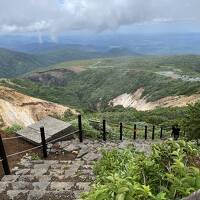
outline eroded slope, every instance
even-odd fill
[[[50,115],[63,116],[65,112],[69,110],[76,115],[76,111],[67,107],[57,104],[39,99],[28,96],[15,91],[15,90],[2,86],[0,86],[0,120],[2,121],[1,125],[4,126],[9,126],[15,123],[20,124],[24,126],[27,126],[41,119],[46,116]]]
[[[196,94],[188,96],[184,95],[176,96],[168,96],[155,101],[147,101],[147,96],[143,96],[144,88],[139,88],[139,89],[134,92],[135,93],[129,94],[125,93],[119,96],[118,96],[111,101],[110,100],[110,105],[114,106],[121,105],[126,108],[130,107],[134,108],[139,111],[144,111],[153,110],[158,107],[184,107],[188,105],[189,104],[195,103],[198,101],[200,101],[200,94]]]

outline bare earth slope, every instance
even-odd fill
[[[111,101],[109,102],[114,106],[121,105],[126,108],[129,107],[135,108],[136,110],[141,111],[146,111],[155,109],[157,107],[183,107],[188,105],[186,104],[190,104],[200,101],[200,94],[196,94],[189,96],[182,95],[180,96],[169,96],[158,100],[153,102],[147,102],[147,97],[145,96],[143,97],[144,88],[139,88],[138,90],[131,94],[129,94],[125,93],[117,97]]]
[[[69,110],[76,115],[76,111],[67,107],[57,104],[39,99],[28,96],[20,93],[12,89],[6,87],[0,86],[0,118],[1,126],[9,126],[15,123],[20,124],[24,126],[27,126],[49,115],[63,116],[64,112]]]

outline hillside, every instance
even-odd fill
[[[43,62],[41,60],[34,56],[28,54],[16,52],[17,51],[11,51],[6,49],[0,48],[0,77],[14,77],[30,71],[43,66]]]
[[[106,57],[116,57],[124,55],[128,55],[132,54],[126,49],[117,48],[113,48],[103,51],[99,51],[94,48],[88,46],[70,45],[59,45],[48,43],[45,45],[29,45],[34,49],[27,50],[28,53],[19,52],[2,48],[0,48],[0,78],[10,78],[22,75],[26,73],[30,72],[39,68],[46,68],[47,66],[55,64],[66,61],[78,60],[82,60],[95,58]]]
[[[24,95],[15,91],[15,90],[6,87],[0,86],[0,127],[3,126],[10,126],[14,124],[19,124],[23,126],[27,126],[49,115],[62,116],[64,115],[65,111],[71,110],[70,111],[76,115],[76,111],[67,107],[50,102]]]
[[[40,52],[36,54],[35,55],[39,58],[43,60],[48,60],[49,63],[53,64],[62,62],[67,61],[78,60],[96,58],[101,57],[101,53],[94,50],[91,50],[91,51],[84,49],[86,50],[81,49],[78,47],[64,47],[66,48],[61,48],[56,50],[48,51]]]
[[[96,48],[92,46],[72,45],[63,45],[56,47],[50,45],[49,50],[47,46],[45,49],[45,46],[40,49],[38,46],[38,51],[34,50],[34,55],[37,55],[40,59],[44,60],[48,60],[49,64],[54,64],[66,61],[81,60],[99,58],[113,57],[126,56],[133,55],[137,55],[139,54],[133,52],[128,49],[124,48],[116,47],[102,49]]]
[[[168,107],[184,107],[188,105],[189,104],[193,104],[199,101],[200,101],[200,94],[196,94],[188,96],[184,95],[174,96],[169,96],[159,99],[155,101],[147,101],[148,96],[141,97],[143,96],[144,88],[139,88],[138,90],[131,94],[129,94],[125,93],[117,97],[108,103],[111,105],[115,107],[116,106],[122,106],[125,108],[134,108],[139,111],[146,111],[153,110],[159,107],[163,107],[161,108]]]
[[[133,95],[138,89],[143,88],[143,91],[139,99],[151,104],[150,109],[155,109],[156,107],[177,106],[183,100],[182,104],[179,106],[184,106],[188,103],[199,101],[200,83],[200,75],[199,71],[200,67],[200,56],[173,56],[171,57],[126,57],[99,59],[67,62],[54,65],[42,70],[33,72],[25,75],[23,79],[14,79],[11,81],[20,86],[11,86],[24,93],[52,101],[61,104],[74,106],[82,109],[99,110],[103,110],[111,106],[112,101],[124,94]],[[142,110],[150,110],[143,107],[139,103],[139,106],[128,106]],[[119,102],[115,105],[124,105]]]

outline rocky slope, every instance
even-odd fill
[[[111,101],[110,100],[110,105],[117,106],[117,105],[121,105],[126,108],[129,107],[135,108],[136,110],[140,111],[144,111],[153,110],[157,107],[183,107],[188,105],[186,104],[190,104],[200,101],[200,94],[196,94],[189,96],[182,95],[180,96],[170,96],[163,98],[160,99],[156,101],[150,102],[147,101],[147,96],[143,96],[144,88],[139,88],[137,91],[131,94],[129,94],[125,93],[115,98]]]
[[[62,116],[66,111],[70,111],[74,114],[77,114],[75,110],[69,108],[61,105],[46,101],[28,96],[20,93],[12,89],[2,86],[0,86],[0,126],[10,126],[15,123],[19,124],[23,126],[27,126],[49,115],[58,116]]]

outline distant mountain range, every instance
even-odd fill
[[[38,41],[38,37],[36,36],[5,36],[0,36],[0,47],[23,52],[28,53],[46,53],[50,51],[55,51],[70,48],[88,51],[107,52],[110,48],[115,47],[128,50],[131,55],[161,55],[200,54],[200,33],[147,33],[143,34],[127,33],[129,34],[121,33],[116,33],[112,34],[106,33],[92,34],[88,34],[90,33],[82,35],[68,35],[57,37],[57,42],[52,42],[51,38],[47,36],[43,36],[40,44]]]
[[[90,47],[85,48],[81,46],[77,45],[73,45],[66,47],[66,45],[58,45],[51,43],[46,43],[42,45],[34,44],[36,45],[27,45],[26,50],[33,53],[26,53],[9,50],[4,48],[0,48],[0,77],[13,77],[18,76],[39,68],[43,68],[48,66],[54,64],[66,61],[79,60],[90,59],[94,58],[107,57],[123,56],[128,55],[133,55],[128,49],[116,48],[112,48],[105,52],[95,50]]]
[[[58,38],[58,42],[52,42],[48,37],[44,37],[42,43],[39,43],[37,37],[33,36],[29,37],[21,36],[0,36],[0,77],[13,77],[18,76],[39,68],[42,68],[62,62],[68,61],[110,57],[129,56],[159,55],[173,55],[200,54],[200,33],[195,33],[175,34],[169,33],[171,34],[145,34],[141,35],[121,34],[114,34],[101,35],[85,36],[65,36]]]

